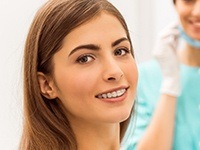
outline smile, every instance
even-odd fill
[[[198,21],[193,21],[191,22],[195,25],[200,25],[200,22]]]
[[[127,90],[127,88],[122,88],[124,89],[120,89],[115,91],[110,92],[97,95],[94,97],[101,99],[115,98],[119,97],[123,95],[124,95],[124,94]]]
[[[193,24],[197,26],[200,26],[200,22],[194,22]]]
[[[199,21],[190,20],[190,23],[197,27],[200,27],[200,21],[198,20]]]

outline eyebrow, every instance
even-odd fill
[[[129,41],[126,37],[122,37],[124,38],[121,38],[117,40],[112,43],[112,47],[114,47],[121,43],[121,42],[125,41]]]
[[[96,51],[100,50],[100,46],[92,44],[83,44],[85,45],[81,45],[76,47],[70,52],[69,56],[76,52],[77,51],[83,49],[93,50]],[[124,38],[121,38],[115,41],[110,45],[113,47],[114,47],[118,45],[122,42],[125,41],[129,41],[126,37],[122,37]]]

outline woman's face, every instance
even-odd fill
[[[180,19],[181,23],[183,27],[183,28],[188,35],[192,38],[198,40],[200,40],[200,0],[176,0],[176,2],[175,6]]]
[[[136,65],[131,53],[131,46],[124,29],[118,20],[114,17],[106,13],[102,13],[102,14],[80,26],[76,28],[69,34],[65,37],[62,49],[54,55],[53,59],[54,65],[54,76],[57,87],[57,96],[65,106],[67,112],[67,116],[70,121],[75,121],[99,123],[114,123],[123,121],[129,117],[134,101],[138,76]]]

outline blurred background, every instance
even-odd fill
[[[17,149],[21,133],[22,125],[22,100],[23,96],[22,91],[22,71],[23,49],[26,36],[30,25],[35,13],[40,6],[48,0],[16,0],[18,1],[10,0],[0,0],[0,71],[0,119],[0,149],[5,150],[15,150]],[[151,51],[155,41],[158,32],[170,22],[176,19],[175,11],[171,0],[110,0],[121,12],[125,18],[127,22],[130,31],[133,44],[135,52],[137,63],[141,63],[151,58]]]

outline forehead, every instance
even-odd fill
[[[93,41],[102,40],[110,38],[114,38],[127,37],[126,32],[124,28],[118,19],[118,18],[108,13],[103,12],[97,16],[96,16],[85,23],[79,26],[73,30],[66,36],[64,40],[64,44],[67,44],[73,41],[78,43],[80,42],[88,42],[88,40]],[[86,43],[82,43],[84,44]]]

